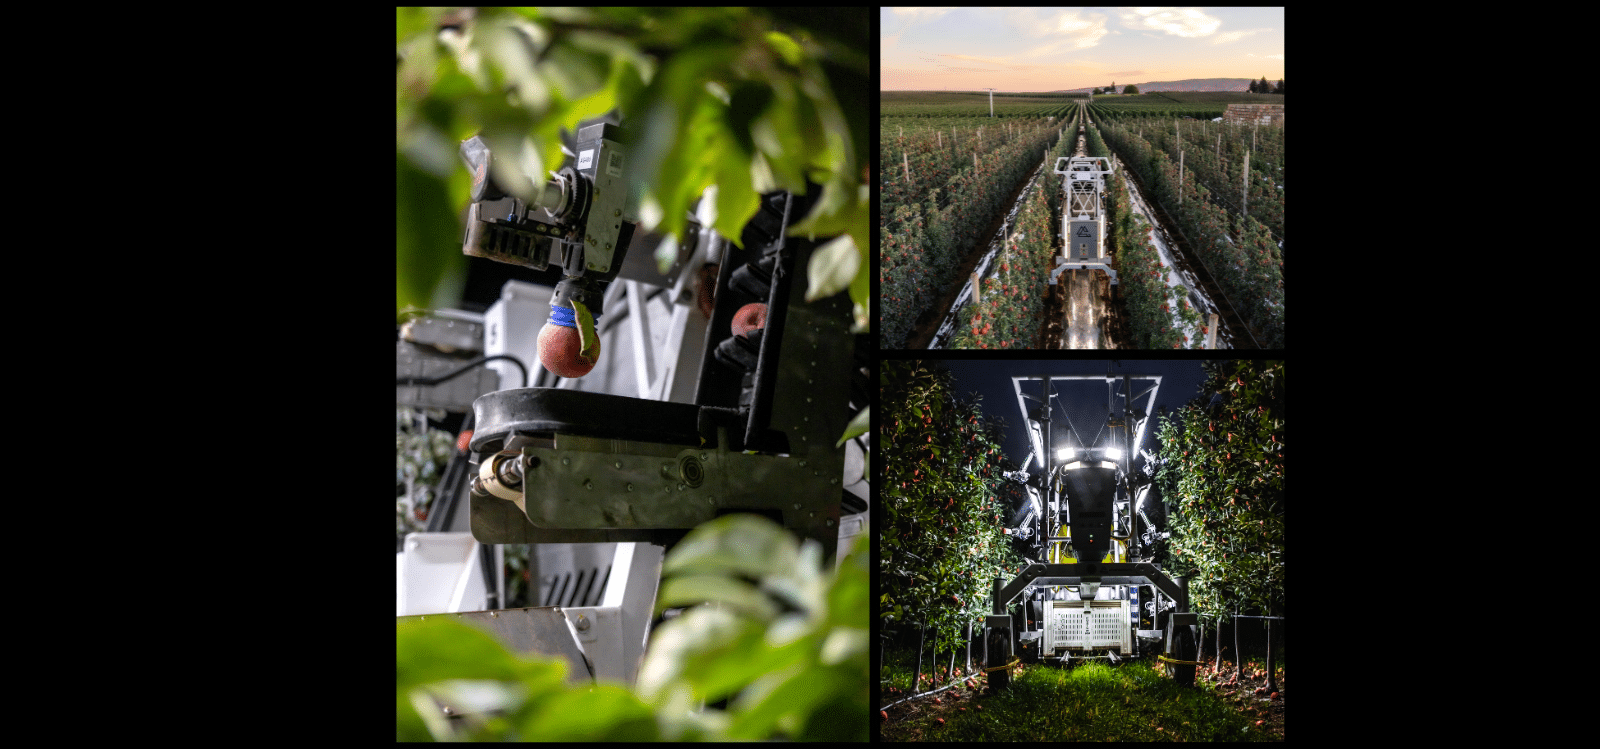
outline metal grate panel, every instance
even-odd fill
[[[1132,652],[1129,602],[1124,600],[1092,601],[1086,610],[1083,601],[1048,601],[1044,617],[1045,625],[1043,637],[1048,650],[1071,649],[1118,648],[1123,652]]]

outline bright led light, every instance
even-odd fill
[[[1058,461],[1071,459],[1075,457],[1075,451],[1071,448],[1061,448],[1056,451],[1056,458]]]
[[[1117,448],[1106,448],[1105,453],[1106,457],[1114,461],[1121,460],[1122,456],[1122,451]]]

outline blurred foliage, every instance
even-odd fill
[[[640,227],[684,240],[689,209],[703,193],[715,203],[714,229],[738,245],[742,228],[758,208],[758,194],[780,189],[804,195],[808,181],[822,186],[813,210],[789,230],[792,235],[841,238],[818,249],[812,260],[808,301],[849,289],[858,333],[869,330],[867,234],[870,209],[866,180],[869,101],[866,9],[659,8],[397,9],[397,309],[448,306],[464,275],[458,215],[468,203],[470,178],[457,153],[460,142],[478,133],[495,153],[496,181],[526,201],[547,173],[561,168],[562,129],[575,132],[580,121],[620,110],[632,155],[628,175],[642,192]]]
[[[695,528],[666,557],[657,608],[693,606],[655,630],[634,691],[608,684],[573,687],[565,684],[567,663],[512,655],[490,635],[443,615],[397,628],[397,739],[558,740],[738,740],[863,741],[867,740],[868,692],[867,544],[859,538],[855,549],[831,571],[824,570],[821,548],[811,540],[802,544],[773,522],[753,515],[728,515]],[[464,717],[457,735],[434,702],[470,690],[480,699],[489,694],[498,707],[487,714]],[[726,710],[696,706],[727,699]]]
[[[961,400],[952,391],[949,372],[924,362],[885,361],[881,363],[880,429],[885,482],[880,495],[886,516],[880,542],[879,618],[885,628],[893,628],[896,621],[927,627],[938,650],[948,650],[959,642],[964,625],[988,613],[994,576],[1015,574],[1022,562],[1001,530],[1011,510],[996,497],[1002,469],[997,426],[984,422],[977,398]]]
[[[1163,467],[1156,478],[1172,506],[1169,573],[1190,576],[1190,606],[1208,620],[1229,621],[1237,604],[1243,613],[1259,614],[1283,603],[1285,575],[1284,554],[1284,446],[1286,426],[1284,363],[1268,361],[1206,362],[1202,398],[1193,401],[1162,422],[1159,434]]]

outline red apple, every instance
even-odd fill
[[[561,377],[572,378],[582,377],[590,372],[596,363],[596,359],[581,355],[581,343],[578,328],[547,323],[542,327],[537,340],[538,355],[542,364],[553,373]]]
[[[752,303],[743,306],[735,314],[731,322],[731,328],[734,335],[744,336],[751,331],[764,328],[767,316],[767,305],[760,303]]]

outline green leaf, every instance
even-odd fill
[[[396,181],[397,185],[397,311],[410,307],[431,309],[457,306],[465,280],[465,264],[460,245],[460,224],[450,210],[449,190],[444,180],[416,167],[402,154],[397,153]]]
[[[522,724],[522,738],[541,741],[654,741],[659,739],[656,721],[652,711],[625,687],[601,683],[588,690],[563,692],[545,701]]]
[[[843,235],[825,243],[814,252],[808,266],[809,283],[805,299],[809,302],[830,296],[847,288],[860,272],[860,254],[852,238],[848,235]]]
[[[808,643],[804,639],[776,648],[766,644],[766,625],[726,610],[696,607],[659,627],[653,635],[651,645],[639,675],[638,688],[640,695],[659,704],[672,695],[667,687],[675,682],[688,683],[696,699],[712,701],[726,697],[762,674],[791,662],[806,652]]]
[[[417,7],[397,7],[397,47],[414,35],[430,33],[436,27],[438,11],[436,9]]]
[[[583,303],[575,298],[571,298],[570,305],[574,310],[581,343],[580,356],[592,361],[598,359],[601,347],[600,341],[595,330],[593,318]]]
[[[448,614],[410,619],[397,619],[397,688],[403,691],[426,683],[455,679],[475,679],[505,681],[530,679],[544,687],[559,684],[565,677],[566,663],[560,660],[545,662],[522,661],[510,653],[487,632],[455,620]]]
[[[717,518],[694,529],[676,546],[663,565],[663,576],[690,574],[742,574],[758,580],[771,575],[793,574],[800,560],[797,541],[789,532],[766,518],[747,514],[733,514]]]
[[[730,738],[748,741],[766,736],[775,728],[793,736],[804,728],[804,717],[811,714],[814,706],[836,690],[842,682],[832,669],[808,668],[806,664],[796,663],[781,671],[764,674],[742,693],[734,707],[735,719],[729,730]]]
[[[755,586],[741,580],[720,574],[705,575],[680,575],[669,578],[662,583],[656,606],[656,614],[666,609],[713,601],[729,606],[735,611],[766,621],[773,619],[778,613],[778,607]]]
[[[789,66],[798,67],[801,63],[802,51],[799,45],[790,37],[782,32],[772,31],[767,33],[765,37],[768,44],[776,51]]]
[[[870,416],[871,408],[868,406],[855,416],[847,426],[844,433],[836,444],[836,447],[840,447],[848,440],[867,432],[870,426]]]
[[[760,198],[754,190],[750,174],[750,163],[748,157],[732,146],[719,149],[715,173],[717,182],[715,196],[716,218],[713,226],[720,234],[742,250],[742,229],[760,208]],[[732,145],[732,138],[723,138],[725,144]]]
[[[870,302],[870,263],[867,257],[867,250],[865,246],[858,246],[858,270],[850,286],[850,294],[853,304],[854,325],[851,332],[858,334],[871,333]]]

